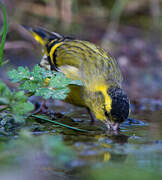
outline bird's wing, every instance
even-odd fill
[[[55,63],[57,67],[58,68],[68,77],[72,79],[77,79],[91,81],[97,81],[103,81],[110,82],[110,81],[114,82],[118,84],[121,84],[122,78],[122,76],[118,65],[115,59],[109,54],[104,50],[91,43],[90,43],[86,41],[76,40],[68,41],[64,41],[60,46],[59,45],[55,52]]]
[[[121,84],[122,78],[119,67],[115,59],[112,58],[112,56],[102,49],[91,43],[86,41],[76,40],[62,36],[56,33],[52,32],[52,33],[42,28],[36,27],[38,28],[31,28],[24,26],[33,36],[39,43],[43,45],[47,58],[45,58],[49,60],[51,68],[55,70],[59,69],[66,74],[66,76],[72,79],[77,79],[84,80],[90,83],[99,82],[103,81],[103,83],[107,83],[112,82],[119,84]],[[44,61],[44,57],[43,60]]]

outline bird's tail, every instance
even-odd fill
[[[33,28],[29,27],[25,25],[23,25],[24,28],[30,32],[33,37],[34,37],[36,41],[40,43],[41,45],[45,46],[48,41],[51,40],[56,39],[60,39],[64,37],[54,32],[50,32],[44,29],[39,27]]]

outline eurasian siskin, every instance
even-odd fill
[[[114,130],[118,129],[121,123],[128,117],[129,111],[129,100],[126,94],[121,87],[122,79],[122,75],[120,71],[119,67],[115,59],[111,55],[101,48],[87,41],[80,40],[60,35],[54,32],[49,32],[42,28],[30,28],[26,27],[29,31],[39,43],[43,45],[44,55],[39,65],[45,68],[56,71],[60,71],[64,73],[67,77],[73,80],[81,80],[84,85],[83,86],[71,85],[69,86],[70,92],[65,100],[67,102],[76,105],[86,107],[90,113],[92,120],[94,115],[99,120],[104,121],[108,128]]]

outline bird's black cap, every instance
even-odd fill
[[[108,89],[108,93],[112,99],[112,104],[110,113],[112,118],[117,122],[121,123],[128,117],[129,113],[129,101],[128,97],[124,91],[121,88],[115,87]]]

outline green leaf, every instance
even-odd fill
[[[47,88],[40,88],[42,89],[38,89],[35,94],[37,96],[41,96],[45,99],[49,99],[50,98],[55,99],[64,100],[69,92],[70,91],[69,88],[66,88],[55,90]]]
[[[12,111],[15,115],[24,115],[33,110],[34,109],[34,105],[32,103],[28,102],[15,102],[14,104],[13,102]]]
[[[57,75],[52,77],[50,80],[50,82],[49,86],[55,88],[63,88],[70,84],[71,80],[72,79],[66,78],[66,76],[62,73],[57,73]]]
[[[42,68],[40,66],[36,65],[33,69],[33,71],[31,73],[32,76],[34,81],[42,81],[44,79],[42,75]]]
[[[28,94],[33,95],[40,96],[45,99],[50,99],[48,98],[63,100],[65,99],[67,95],[70,91],[68,87],[68,85],[72,84],[77,85],[83,85],[81,81],[79,80],[72,80],[66,77],[63,73],[46,70],[37,65],[36,65],[30,73],[29,69],[26,67],[22,67],[20,66],[16,71],[15,69],[9,72],[8,73],[9,78],[14,82],[19,82],[19,84],[18,88],[24,91],[14,91],[13,94],[1,80],[0,83],[0,102],[2,105],[6,105],[7,109],[11,111],[10,115],[11,114],[17,122],[23,122],[26,114],[33,110],[34,106],[29,102],[28,103],[28,98],[24,93],[26,90]],[[47,77],[49,80],[49,85],[47,79]]]
[[[34,107],[32,103],[28,102],[28,98],[29,97],[25,96],[24,91],[16,91],[11,93],[11,92],[5,84],[1,81],[0,82],[0,105],[6,105],[8,113],[8,114],[12,116],[16,122],[24,122],[24,116],[28,113],[34,109]],[[6,108],[5,109],[6,111]]]
[[[69,88],[66,87],[66,88],[55,90],[51,96],[53,99],[64,100],[69,92],[70,92]]]
[[[5,97],[6,96],[10,97],[11,96],[11,92],[7,86],[0,80],[0,97]]]
[[[50,98],[52,93],[53,93],[53,90],[49,90],[48,88],[39,88],[41,89],[37,89],[35,95],[37,96],[41,96],[45,99],[49,99]]]
[[[24,95],[24,91],[16,91],[18,92],[14,92],[14,98],[16,101],[20,101],[23,102],[27,101],[27,97]]]
[[[13,82],[19,82],[20,84],[18,88],[21,90],[24,90],[32,93],[37,96],[41,96],[45,99],[49,99],[50,98],[64,100],[69,92],[68,84],[69,85],[71,84],[82,85],[82,82],[79,80],[72,80],[66,77],[63,73],[59,72],[50,71],[40,67],[41,66],[36,65],[30,73],[28,68],[20,67],[19,66],[18,70],[13,70],[8,73],[9,77],[11,78]],[[46,82],[46,78],[49,78],[49,85],[48,83],[44,83]]]
[[[33,81],[29,80],[31,81],[26,81],[19,86],[19,89],[24,90],[28,90],[29,92],[33,92],[37,91],[40,87],[43,86],[43,82],[42,85],[40,83],[36,82],[37,81]]]
[[[39,65],[38,65],[34,66],[34,67],[31,73],[35,81],[36,80],[42,80],[48,77],[50,78],[51,77],[55,74],[55,72],[47,70],[46,71],[43,67],[42,69]]]
[[[20,81],[28,79],[32,79],[31,75],[28,68],[26,66],[25,68],[20,66],[19,68],[18,66],[18,70],[13,69],[13,70],[8,72],[8,74],[9,78],[13,81],[11,82],[17,83],[15,82],[20,82]]]

